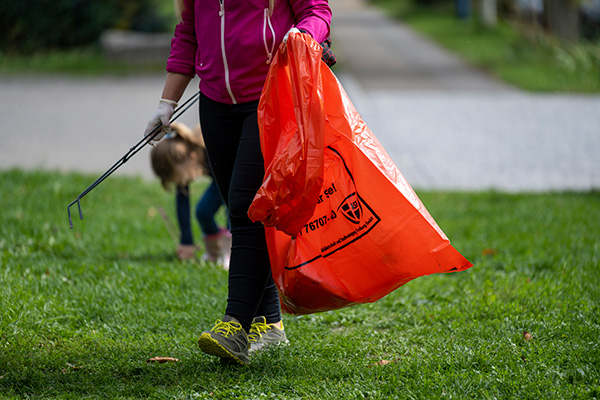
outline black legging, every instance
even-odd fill
[[[272,278],[265,236],[264,226],[259,222],[253,223],[247,215],[249,207],[262,182],[264,171],[263,159],[261,153],[257,114],[258,101],[249,103],[231,105],[217,102],[201,94],[200,101],[200,120],[208,156],[214,178],[229,210],[232,238],[232,247],[229,274],[229,290],[226,314],[237,319],[241,323],[245,330],[249,331],[252,320],[255,316],[266,316],[268,324],[281,321],[278,292]]]

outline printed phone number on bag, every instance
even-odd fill
[[[308,233],[316,230],[324,226],[329,222],[337,218],[336,211],[332,210],[329,216],[325,215],[314,220],[304,225],[304,226],[299,233],[298,236],[302,236],[303,233]]]

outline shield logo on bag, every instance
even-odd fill
[[[346,197],[337,209],[342,212],[342,213],[347,220],[354,224],[359,224],[361,220],[362,216],[362,207],[359,198],[355,192]]]

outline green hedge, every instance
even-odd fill
[[[0,7],[0,51],[6,52],[29,53],[43,49],[66,48],[94,43],[105,29],[114,27],[149,32],[163,31],[169,28],[169,19],[160,15],[152,0],[19,0],[17,1],[3,1]]]

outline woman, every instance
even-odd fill
[[[146,135],[159,123],[164,124],[160,136],[170,130],[168,122],[179,99],[195,73],[200,77],[200,120],[209,160],[213,175],[230,213],[232,244],[229,275],[229,290],[225,317],[217,322],[211,330],[203,332],[198,341],[199,347],[204,352],[240,363],[249,362],[248,352],[275,343],[287,342],[282,323],[277,290],[271,276],[268,252],[262,224],[252,222],[247,215],[247,211],[263,179],[264,169],[260,145],[257,117],[258,100],[272,59],[282,40],[292,28],[307,32],[319,43],[329,36],[331,13],[327,0],[180,0],[175,2],[182,18],[176,28],[167,65],[167,76],[158,110],[148,124]]]

